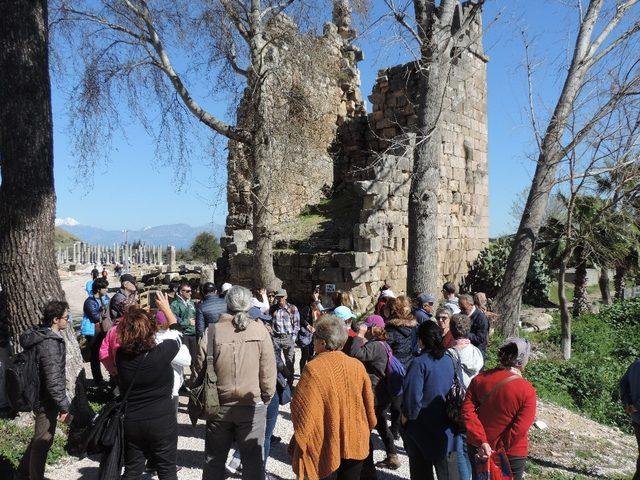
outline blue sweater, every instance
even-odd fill
[[[408,420],[406,431],[424,457],[435,461],[443,458],[454,450],[453,435],[445,410],[445,398],[453,383],[454,368],[452,359],[446,355],[440,359],[436,359],[424,352],[419,356],[413,359],[404,380],[402,410]]]
[[[634,423],[640,424],[640,358],[637,358],[629,367],[623,376],[620,382],[621,398],[623,405],[632,405],[636,408],[636,412],[631,416]]]

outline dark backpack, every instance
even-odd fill
[[[40,380],[36,349],[37,347],[33,346],[16,355],[12,363],[5,371],[5,389],[8,401],[12,408],[16,412],[29,412],[34,410],[38,404],[40,387]]]
[[[386,350],[388,359],[385,378],[388,392],[394,397],[402,395],[403,391],[403,384],[406,371],[403,364],[394,356],[390,347],[386,342],[382,342],[382,343]]]
[[[462,417],[462,407],[466,394],[466,389],[462,380],[462,368],[460,360],[455,358],[448,351],[447,354],[453,362],[454,372],[453,382],[451,387],[445,398],[445,412],[454,433],[457,434],[464,433],[466,429],[464,421]]]

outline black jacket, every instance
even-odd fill
[[[36,354],[39,368],[40,382],[39,406],[43,408],[56,408],[60,412],[69,412],[70,402],[66,394],[66,373],[65,369],[66,353],[66,347],[63,337],[47,327],[38,327],[26,332],[20,338],[20,343],[23,348],[36,348]]]
[[[402,363],[407,371],[415,354],[417,351],[417,328],[418,324],[415,318],[405,319],[400,319],[396,318],[388,321],[385,326],[388,338],[387,342],[396,358]]]
[[[348,355],[361,361],[369,375],[374,393],[374,399],[377,404],[381,397],[388,395],[384,381],[388,360],[387,352],[382,342],[373,340],[365,342],[361,337],[356,336],[348,339],[342,351]]]
[[[489,323],[485,313],[476,307],[473,313],[470,315],[471,325],[469,336],[471,343],[481,350],[485,359],[486,359],[489,331]]]
[[[196,335],[201,338],[207,326],[212,323],[217,323],[221,314],[227,312],[226,300],[213,293],[206,295],[204,299],[196,305]]]

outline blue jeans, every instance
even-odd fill
[[[276,388],[276,391],[267,408],[266,419],[265,437],[264,448],[264,457],[265,467],[270,453],[270,449],[271,439],[276,423],[279,411],[279,404],[280,400],[279,395]]]
[[[472,476],[472,468],[468,453],[466,438],[466,434],[457,434],[454,438],[454,446],[455,450],[459,476],[459,480],[471,480]]]

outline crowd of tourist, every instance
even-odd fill
[[[246,480],[268,479],[265,469],[280,406],[290,402],[294,434],[288,447],[293,470],[299,479],[375,479],[379,468],[395,470],[402,466],[395,441],[401,437],[409,461],[410,479],[466,480],[487,477],[494,468],[510,474],[506,478],[522,480],[528,451],[528,433],[536,414],[536,391],[523,375],[531,352],[527,339],[509,337],[498,348],[496,368],[486,368],[491,315],[484,294],[458,294],[454,283],[446,282],[439,297],[427,292],[398,296],[386,285],[381,289],[372,314],[360,313],[349,291],[336,292],[323,306],[319,285],[300,309],[290,301],[286,290],[249,289],[226,283],[219,288],[209,281],[200,286],[196,303],[192,284],[184,281],[167,294],[157,291],[154,309],[139,308],[135,278],[127,272],[119,277],[121,287],[110,300],[106,294],[108,281],[95,272],[87,291],[82,328],[90,354],[90,366],[94,382],[128,393],[124,427],[124,479],[139,479],[146,469],[156,471],[160,480],[177,479],[178,397],[201,384],[212,366],[219,409],[206,422],[203,480],[224,479],[227,471],[239,471]],[[68,326],[68,305],[61,301],[48,304],[41,326],[22,337],[23,347],[36,346],[43,358],[41,400],[37,410],[35,435],[20,464],[18,479],[42,480],[45,461],[58,421],[69,421],[69,403],[64,394],[64,343],[59,332]],[[622,398],[640,442],[640,361],[635,361],[621,382]],[[375,465],[373,457],[374,434],[383,442],[386,458]],[[299,382],[294,385],[297,348],[300,352]],[[101,364],[110,376],[109,384],[103,380]],[[189,367],[190,379],[184,380],[184,368]],[[232,462],[226,462],[233,447]]]

